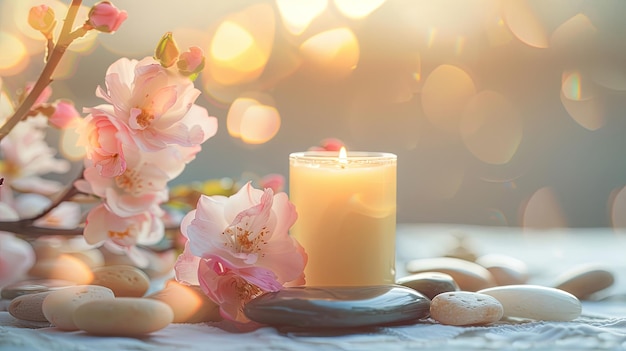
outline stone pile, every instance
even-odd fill
[[[581,300],[589,299],[612,285],[615,279],[610,270],[600,265],[588,264],[577,266],[555,278],[551,286],[528,284],[531,279],[526,263],[515,258],[498,254],[478,255],[460,246],[450,256],[414,259],[406,264],[407,275],[397,279],[396,284],[379,286],[293,287],[259,296],[245,306],[244,312],[252,321],[281,329],[300,330],[361,330],[366,327],[419,323],[438,323],[457,326],[494,324],[523,320],[572,321],[581,315]],[[142,336],[163,328],[172,323],[220,322],[219,307],[197,287],[184,286],[170,279],[160,291],[150,292],[151,279],[171,273],[175,254],[163,258],[151,252],[147,269],[138,269],[124,256],[98,250],[64,253],[45,245],[35,246],[38,258],[26,280],[2,287],[0,295],[11,315],[29,327],[53,327],[68,331],[82,330],[95,335]]]

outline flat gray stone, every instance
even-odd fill
[[[352,328],[413,323],[429,315],[430,300],[413,289],[397,285],[381,285],[383,286],[343,287],[298,287],[286,288],[278,292],[266,293],[250,301],[244,308],[245,315],[250,319],[256,322],[278,327],[321,328]]]
[[[3,299],[13,299],[19,296],[44,292],[69,286],[76,285],[76,283],[70,281],[54,279],[31,279],[20,281],[2,287],[0,291],[0,297]]]
[[[424,272],[422,273],[418,273],[400,278],[396,280],[396,283],[413,289],[424,295],[432,300],[437,295],[441,293],[461,290],[458,285],[450,275],[444,273],[434,272]]]

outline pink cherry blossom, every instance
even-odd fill
[[[55,127],[61,129],[65,129],[73,125],[80,116],[80,115],[74,106],[72,102],[65,100],[59,100],[53,105],[54,109],[53,114],[49,118],[49,122]]]
[[[140,151],[128,152],[128,166],[123,173],[113,177],[105,177],[94,167],[87,167],[83,173],[84,179],[75,182],[76,188],[84,193],[93,194],[104,199],[111,212],[123,217],[129,217],[150,210],[168,199],[167,183],[169,176],[155,164],[145,162]]]
[[[81,221],[81,208],[79,203],[66,201],[59,204],[47,214],[43,217],[38,219],[34,222],[35,226],[39,227],[63,229],[70,229],[77,228]],[[27,193],[19,195],[15,198],[14,207],[20,218],[31,218],[37,216],[50,206],[52,202],[48,197],[38,194]]]
[[[122,174],[126,168],[126,161],[123,146],[124,140],[128,144],[132,144],[128,131],[125,125],[101,110],[92,109],[90,114],[84,119],[82,124],[77,128],[77,132],[80,136],[78,144],[86,148],[86,159],[94,163],[101,175],[108,177],[113,177]]]
[[[19,216],[15,209],[14,209],[6,202],[4,202],[0,201],[0,221],[15,221],[19,220]],[[4,196],[0,197],[4,199]],[[3,188],[1,187],[0,187],[1,190]]]
[[[31,245],[27,242],[14,236],[13,234],[5,232],[0,232],[0,287],[17,280],[22,279],[26,276],[27,271],[31,268],[35,261],[35,254]],[[2,209],[0,205],[0,210]]]
[[[3,157],[2,161],[3,167],[0,168],[0,177],[4,178],[4,184],[3,189],[15,188],[24,191],[36,192],[48,195],[62,189],[61,183],[44,179],[39,176],[51,173],[66,173],[70,168],[70,163],[65,160],[55,158],[56,150],[52,149],[45,140],[46,136],[47,118],[41,115],[31,117],[18,123],[7,136],[0,141],[0,153]]]
[[[314,146],[309,148],[309,150],[314,151],[339,151],[345,144],[340,139],[334,138],[328,138],[321,140],[321,141],[319,146]]]
[[[276,281],[276,278],[273,272],[265,268],[253,266],[242,268],[235,267],[219,257],[215,256],[207,259],[201,259],[198,270],[198,274],[200,286],[204,293],[220,306],[220,313],[224,318],[245,323],[250,321],[244,314],[243,311],[244,304],[265,292],[272,291],[277,291],[281,289],[282,285]]]
[[[164,228],[160,217],[163,213],[153,213],[148,211],[135,215],[127,217],[122,217],[115,214],[104,204],[100,204],[91,210],[88,214],[84,231],[84,236],[87,243],[94,245],[103,243],[107,240],[120,247],[131,248],[138,244],[147,245],[151,245],[155,244],[161,240],[164,234]]]
[[[249,183],[231,197],[217,196],[202,196],[198,202],[197,208],[189,213],[181,222],[181,231],[188,239],[183,253],[177,262],[175,268],[177,280],[193,283],[197,280],[207,295],[220,304],[222,313],[227,318],[244,322],[246,317],[239,313],[244,303],[261,292],[279,290],[283,285],[293,283],[302,284],[304,280],[303,271],[307,257],[299,243],[289,235],[288,231],[298,217],[294,207],[289,201],[285,193],[274,194],[271,189],[260,190],[253,188]],[[191,272],[197,271],[198,279],[193,279]]]
[[[126,11],[120,10],[108,1],[102,1],[95,4],[89,11],[87,23],[99,31],[108,33],[112,33],[118,30],[120,26],[126,19],[128,15]]]
[[[176,72],[169,70],[150,57],[146,57],[142,61],[130,60],[123,58],[112,64],[107,71],[106,80],[106,91],[100,86],[95,94],[114,106],[114,116],[128,127],[136,144],[145,151],[157,151],[171,144],[175,144],[188,147],[200,144],[216,133],[217,129],[217,122],[215,117],[210,117],[206,109],[193,104],[201,92],[193,86],[191,81]]]
[[[263,188],[268,188],[272,189],[276,193],[280,192],[284,189],[285,180],[284,176],[280,174],[268,174],[264,176],[259,180],[259,185]]]
[[[192,45],[187,52],[183,52],[179,57],[177,64],[178,68],[182,74],[187,75],[196,74],[200,72],[204,68],[205,62],[205,58],[202,50],[198,47]]]

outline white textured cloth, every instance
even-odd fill
[[[487,327],[460,327],[440,325],[430,319],[416,325],[374,328],[346,335],[324,336],[281,334],[276,329],[268,327],[245,333],[231,333],[207,324],[173,324],[144,338],[98,337],[81,332],[63,332],[53,328],[29,328],[5,312],[0,312],[0,350],[148,350],[152,351],[171,350],[432,350],[626,350],[626,301],[620,299],[612,301],[584,301],[583,316],[571,322],[505,321]],[[530,283],[549,285],[557,274],[579,263],[603,263],[612,268],[616,276],[616,284],[605,293],[626,294],[626,257],[624,253],[626,237],[609,229],[567,229],[544,231],[530,231],[512,228],[499,228],[444,226],[404,225],[398,227],[398,275],[404,275],[403,264],[413,258],[435,257],[449,249],[453,232],[466,234],[468,242],[478,254],[494,253],[507,254],[526,261],[530,266],[532,277]]]

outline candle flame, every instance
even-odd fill
[[[346,150],[344,146],[342,146],[339,152],[339,162],[344,164],[347,163],[347,154]]]

